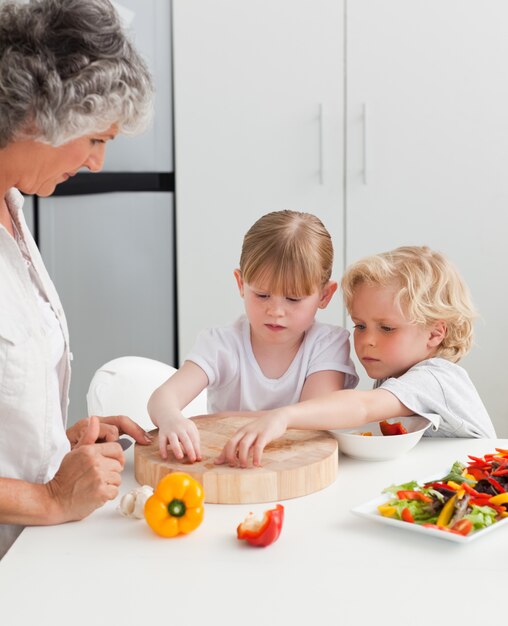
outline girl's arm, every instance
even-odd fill
[[[260,465],[262,453],[267,444],[284,434],[288,428],[299,429],[322,430],[359,427],[366,423],[394,417],[410,416],[412,411],[406,407],[390,392],[382,389],[365,391],[351,390],[340,390],[327,395],[270,411],[263,416],[256,419],[237,431],[225,446],[215,462],[219,464],[226,463],[247,467],[249,456],[252,452],[254,465]]]
[[[342,390],[344,386],[345,374],[342,372],[330,370],[316,372],[307,377],[302,390],[300,398],[300,402],[311,399],[331,393],[335,391]]]
[[[164,383],[152,393],[148,403],[148,412],[153,422],[159,429],[159,447],[162,458],[167,459],[167,446],[169,445],[177,459],[182,459],[186,454],[191,462],[201,459],[199,433],[193,421],[185,419],[181,411],[190,402],[208,385],[208,378],[204,371],[197,365],[190,361],[185,361],[181,368],[176,372]]]

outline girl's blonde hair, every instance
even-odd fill
[[[240,269],[245,283],[265,283],[272,293],[289,294],[298,297],[309,295],[326,284],[330,279],[333,261],[333,247],[330,234],[321,221],[312,214],[287,210],[283,210],[269,213],[257,220],[244,237],[240,261]]]
[[[454,362],[458,361],[471,350],[473,335],[473,321],[476,315],[468,289],[455,267],[441,254],[426,247],[407,246],[398,248],[392,251],[367,257],[351,265],[343,276],[341,284],[347,309],[351,314],[352,302],[356,288],[362,284],[385,287],[394,285],[398,288],[397,301],[402,311],[412,323],[426,326],[442,319],[446,324],[445,337],[437,350],[436,355]]]

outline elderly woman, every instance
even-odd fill
[[[69,346],[66,322],[61,304],[22,214],[23,193],[47,196],[83,166],[94,172],[102,168],[106,144],[119,133],[134,133],[142,130],[150,118],[153,89],[147,68],[123,33],[116,12],[107,0],[38,0],[28,4],[0,3],[0,559],[25,525],[56,524],[85,517],[108,500],[117,497],[124,457],[117,440],[119,433],[128,433],[140,443],[149,443],[148,434],[125,416],[83,419],[65,431],[70,377]]]

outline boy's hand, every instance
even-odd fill
[[[159,427],[159,448],[162,459],[167,459],[167,446],[169,445],[175,456],[179,460],[183,459],[186,454],[190,462],[201,461],[200,440],[199,432],[195,424],[192,420],[181,417],[176,417],[160,420]]]
[[[253,462],[253,466],[260,466],[262,454],[265,447],[273,440],[283,435],[287,429],[287,421],[283,415],[277,414],[271,414],[259,417],[237,431],[226,444],[220,454],[215,460],[215,464],[222,464],[227,462],[231,466],[247,467],[249,456],[252,450]]]

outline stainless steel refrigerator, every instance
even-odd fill
[[[86,415],[86,392],[93,373],[104,363],[119,356],[136,355],[158,359],[172,365],[176,363],[174,196],[171,76],[171,3],[166,0],[119,0],[118,4],[136,43],[153,73],[156,86],[155,120],[152,127],[138,138],[118,137],[108,144],[104,171],[96,174],[82,173],[60,185],[51,198],[33,198],[33,227],[44,260],[60,295],[68,320],[73,355],[70,412],[70,423]]]

